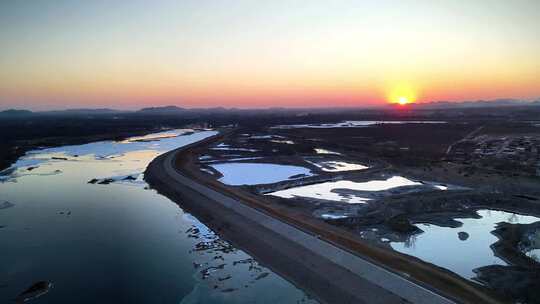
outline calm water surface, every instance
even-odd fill
[[[422,183],[413,181],[401,176],[394,176],[384,180],[375,180],[364,182],[357,182],[345,180],[325,182],[309,185],[294,187],[265,194],[286,198],[302,197],[309,198],[318,198],[333,201],[344,202],[354,204],[361,204],[371,200],[371,198],[347,195],[343,195],[333,190],[339,189],[347,189],[359,191],[372,191],[370,192],[382,191],[394,188],[406,186],[418,186]]]
[[[137,138],[120,142],[101,142],[33,151],[21,159],[0,177],[0,239],[2,245],[0,258],[0,303],[9,303],[20,293],[37,281],[50,281],[53,285],[50,292],[28,303],[281,303],[314,302],[306,297],[303,292],[256,262],[247,254],[230,246],[197,220],[166,198],[147,188],[141,174],[150,161],[161,153],[215,134],[212,130],[183,135],[181,130],[158,134],[154,137]],[[98,184],[109,177],[115,180],[108,184]],[[96,184],[88,184],[91,179],[98,179]]]
[[[313,175],[310,170],[304,167],[288,165],[284,165],[264,163],[223,163],[219,164],[211,165],[214,169],[220,172],[224,176],[218,180],[225,184],[234,185],[250,185],[274,183],[290,179],[298,175],[302,175],[303,177]]]
[[[463,225],[457,228],[441,227],[436,225],[422,224],[416,225],[425,232],[414,236],[405,243],[397,242],[392,242],[391,246],[396,250],[419,258],[450,270],[469,280],[475,277],[474,269],[484,266],[493,265],[508,265],[505,261],[496,256],[490,246],[498,241],[498,238],[491,232],[496,229],[497,223],[506,222],[514,224],[529,224],[540,220],[536,217],[494,210],[479,210],[478,214],[482,217],[478,219],[470,218],[457,218]],[[467,233],[460,238],[458,232]]]

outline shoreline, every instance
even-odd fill
[[[372,278],[371,282],[362,278],[345,267],[339,266],[334,262],[340,263],[339,258],[330,263],[329,258],[323,258],[320,251],[306,248],[278,235],[273,229],[261,228],[260,221],[254,222],[248,221],[245,217],[221,206],[218,209],[219,200],[208,199],[209,191],[227,195],[229,199],[240,201],[238,197],[211,185],[210,186],[191,176],[182,182],[172,180],[170,174],[182,175],[176,171],[167,173],[163,166],[166,161],[175,162],[178,169],[178,161],[186,162],[192,149],[203,146],[227,135],[222,133],[193,144],[168,152],[152,161],[145,172],[145,178],[152,187],[195,214],[220,235],[242,249],[252,254],[265,265],[325,303],[333,303],[338,298],[342,304],[345,293],[355,302],[377,303],[383,297],[379,295],[373,298],[373,294],[388,295],[388,291],[378,286],[386,283]],[[326,235],[318,235],[307,227],[298,226],[295,222],[292,227],[316,239],[357,259],[362,259],[383,272],[387,272],[396,278],[398,282],[412,284],[400,289],[393,286],[395,293],[405,293],[406,297],[416,303],[437,303],[468,302],[499,303],[491,295],[445,274],[446,272],[435,271],[439,283],[457,283],[457,290],[462,291],[455,296],[448,289],[444,290],[445,297],[434,291],[433,287],[422,282],[407,273],[393,270],[387,266],[379,263],[381,259],[364,258],[366,255],[357,256],[358,248],[351,249],[328,239]],[[263,213],[282,224],[291,226],[289,222],[252,205],[249,201],[241,200],[242,208],[250,208]],[[321,265],[326,263],[324,269],[315,269],[301,265],[312,261],[294,260],[295,253],[300,252]],[[433,296],[431,300],[425,293],[419,298],[412,295],[411,285]],[[389,297],[381,303],[404,302],[397,296],[391,292]],[[260,248],[272,248],[272,244],[276,248],[294,248],[271,253]],[[389,254],[394,258],[399,257],[396,262],[404,268],[404,256],[397,254]],[[193,183],[200,191],[195,191],[182,183]],[[333,271],[342,273],[334,278],[326,277]],[[183,152],[182,159],[170,158]],[[371,293],[372,299],[361,299]],[[262,234],[251,234],[255,229]],[[328,296],[338,290],[342,290],[333,296]],[[309,286],[315,281],[317,287]],[[407,262],[419,263],[413,259]],[[426,271],[425,266],[419,271]],[[350,279],[344,279],[343,274]],[[344,280],[350,283],[343,284]],[[226,221],[227,218],[235,220]],[[349,292],[344,292],[344,287]],[[283,267],[284,263],[289,267]]]

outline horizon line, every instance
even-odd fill
[[[350,105],[330,106],[273,106],[252,107],[234,106],[213,106],[203,107],[183,106],[176,104],[168,104],[142,107],[131,109],[125,109],[102,107],[98,106],[94,107],[66,108],[53,108],[45,110],[34,110],[30,108],[18,108],[14,107],[0,108],[0,112],[12,110],[25,111],[29,111],[34,113],[47,112],[75,111],[92,110],[107,110],[121,112],[136,112],[141,110],[154,108],[156,109],[170,107],[175,107],[180,109],[191,110],[221,109],[230,110],[260,110],[283,109],[299,110],[306,109],[322,109],[375,109],[394,108],[398,107],[403,108],[418,105],[440,104],[444,103],[449,104],[455,104],[488,102],[509,101],[527,103],[531,103],[540,102],[540,97],[530,99],[508,98],[485,99],[454,101],[440,100],[436,101],[412,102],[405,105],[401,105],[397,103],[371,104],[348,106]]]

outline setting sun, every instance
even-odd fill
[[[390,103],[402,105],[406,105],[412,103],[414,103],[417,99],[417,94],[418,88],[414,87],[407,83],[401,83],[392,86],[388,91],[387,99]]]
[[[399,97],[398,102],[401,105],[405,105],[411,102],[409,100],[407,97]]]

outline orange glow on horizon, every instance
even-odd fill
[[[159,5],[149,5],[143,1],[116,1],[105,8],[100,2],[86,1],[84,7],[61,1],[46,1],[40,5],[28,5],[20,1],[4,1],[0,4],[4,25],[0,41],[2,52],[0,59],[0,109],[25,108],[36,110],[104,107],[134,109],[150,106],[175,105],[182,107],[232,107],[251,108],[274,107],[351,107],[413,104],[436,101],[453,102],[510,98],[536,101],[540,96],[540,76],[539,1],[497,1],[497,10],[482,1],[414,1],[410,3],[392,2],[304,1],[259,3],[255,1],[239,1],[232,5],[225,1],[212,1],[202,4],[192,0],[179,1],[160,1]]]

